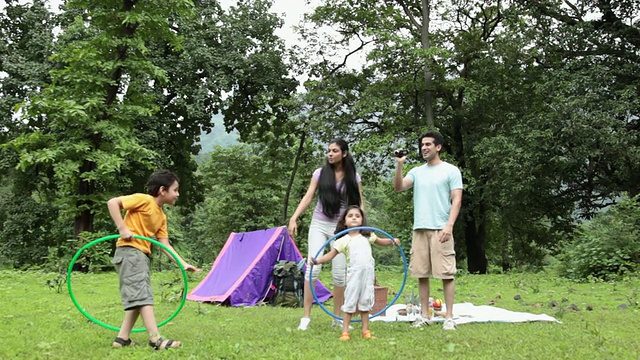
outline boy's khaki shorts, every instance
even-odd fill
[[[146,305],[153,305],[153,295],[150,278],[150,262],[149,257],[139,250],[133,247],[125,246],[117,247],[112,262],[114,264],[119,277],[121,298],[125,311],[138,307]]]
[[[454,240],[452,234],[449,240],[443,243],[439,241],[441,230],[418,229],[413,231],[412,247],[410,253],[410,263],[409,265],[411,276],[415,278],[427,278],[431,276],[438,279],[453,279],[456,272],[456,262],[454,246]]]

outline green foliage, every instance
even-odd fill
[[[640,210],[639,197],[627,199],[598,214],[591,220],[580,225],[574,239],[563,247],[560,257],[560,271],[563,276],[580,281],[592,279],[601,279],[607,281],[615,280],[640,270]]]
[[[105,241],[92,246],[83,251],[76,261],[73,267],[74,270],[86,272],[98,272],[112,270],[113,266],[111,262],[112,255],[115,248],[115,241]],[[69,265],[74,255],[84,246],[90,242],[106,235],[112,235],[109,233],[101,233],[83,232],[77,237],[69,240],[64,244],[55,248],[51,248],[48,264],[50,268],[61,268],[65,270]]]
[[[22,268],[45,263],[47,258],[49,246],[55,246],[55,233],[52,229],[57,218],[56,209],[49,203],[37,201],[28,195],[17,193],[3,193],[0,196],[0,243],[0,253],[1,257],[9,260],[9,265],[16,268]]]
[[[227,149],[216,147],[210,155],[210,160],[202,166],[201,170],[205,185],[203,191],[205,198],[204,202],[198,205],[185,226],[185,236],[188,240],[184,245],[198,262],[207,264],[211,263],[231,232],[241,232],[257,230],[285,225],[282,221],[283,199],[289,174],[288,166],[294,150],[286,147],[272,150],[264,149],[260,146],[238,145]]]

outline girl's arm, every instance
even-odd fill
[[[317,259],[315,259],[312,255],[311,260],[311,262],[315,265],[326,263],[332,260],[335,256],[339,254],[339,252],[334,248],[333,248],[326,254],[325,254]]]
[[[397,238],[392,239],[388,238],[378,238],[375,240],[375,244],[377,245],[384,246],[394,245],[398,245],[400,244],[400,240]]]
[[[360,183],[358,183],[358,188],[360,195],[360,201],[361,199],[359,206],[364,212],[365,209],[365,202],[363,197],[362,184]]]

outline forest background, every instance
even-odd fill
[[[471,273],[534,271],[549,266],[568,278],[613,280],[635,272],[640,264],[640,27],[640,7],[637,0],[493,1],[453,0],[443,2],[402,0],[322,1],[301,21],[297,31],[305,46],[287,46],[277,32],[283,25],[282,14],[272,13],[270,0],[246,0],[224,8],[217,1],[161,0],[67,0],[54,12],[47,1],[7,1],[0,15],[0,266],[4,268],[64,270],[71,256],[88,241],[115,232],[104,202],[113,196],[144,191],[145,180],[154,169],[168,168],[179,174],[181,197],[177,207],[167,208],[171,240],[184,256],[202,267],[211,264],[230,233],[284,226],[307,188],[312,171],[322,165],[328,141],[338,136],[348,141],[362,177],[369,223],[402,239],[407,253],[410,249],[412,214],[411,192],[394,193],[391,181],[394,169],[393,149],[409,148],[409,168],[421,165],[417,147],[418,135],[435,128],[445,135],[444,159],[462,169],[465,187],[462,211],[454,229],[459,267]],[[110,247],[88,250],[77,266],[86,272],[110,269]],[[302,218],[298,244],[304,254],[311,209]],[[378,264],[398,264],[398,253],[378,251]],[[352,57],[362,59],[357,66],[347,65]]]

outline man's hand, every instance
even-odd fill
[[[453,226],[448,224],[447,224],[443,230],[441,232],[440,238],[439,240],[441,244],[450,240],[452,236],[452,230]]]
[[[402,157],[396,157],[394,156],[395,159],[397,163],[402,164],[406,161],[406,157],[407,157],[406,155]],[[401,149],[397,149],[393,152],[395,153],[395,151],[403,150]]]

